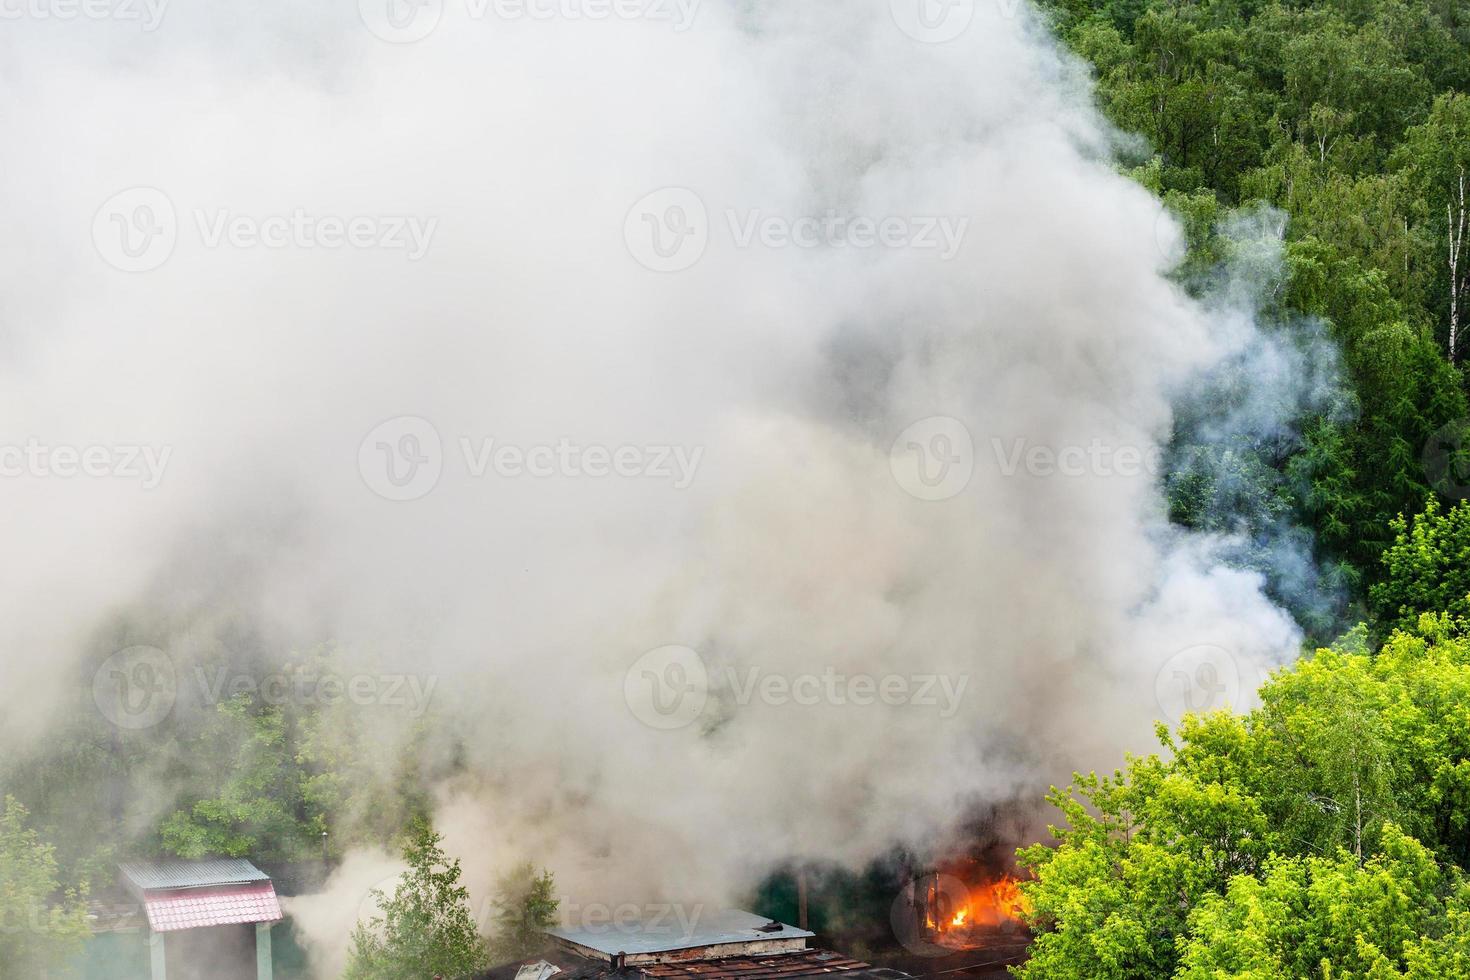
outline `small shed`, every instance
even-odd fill
[[[271,926],[282,919],[282,911],[271,878],[244,858],[195,861],[174,860],[120,863],[121,880],[142,905],[147,920],[152,980],[167,980],[166,936],[183,931],[227,927],[254,927],[256,980],[272,980]]]

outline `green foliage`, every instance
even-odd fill
[[[1406,520],[1401,514],[1390,523],[1394,536],[1391,546],[1382,555],[1384,570],[1382,580],[1373,587],[1370,597],[1375,611],[1384,628],[1413,629],[1423,614],[1443,610],[1460,619],[1470,618],[1470,502],[1461,502],[1445,513],[1432,496],[1422,512]]]
[[[181,857],[248,856],[265,862],[298,861],[342,852],[357,841],[390,839],[428,810],[428,799],[412,752],[423,729],[412,729],[406,745],[392,741],[404,733],[400,725],[374,730],[372,707],[313,696],[312,678],[335,675],[332,657],[320,652],[277,673],[280,689],[306,692],[303,696],[265,699],[258,693],[241,693],[219,703],[195,735],[187,740],[175,773],[191,786],[211,786],[212,795],[188,794],[159,827],[162,850]]]
[[[302,795],[302,773],[294,766],[287,744],[285,718],[277,707],[254,711],[250,698],[240,695],[220,704],[215,722],[203,734],[196,745],[212,770],[220,774],[219,793],[174,812],[160,828],[164,848],[183,858],[217,856],[269,858],[298,856],[307,848],[308,830],[296,817],[296,806]]]
[[[1312,532],[1328,580],[1360,599],[1380,574],[1379,560],[1393,515],[1417,509],[1430,491],[1420,457],[1433,432],[1470,414],[1461,374],[1449,361],[1450,296],[1458,296],[1461,337],[1470,303],[1470,271],[1462,261],[1459,285],[1450,282],[1447,258],[1451,228],[1447,212],[1462,172],[1470,172],[1469,14],[1461,5],[1415,0],[1305,4],[1243,0],[1048,0],[1045,5],[1063,38],[1095,70],[1098,105],[1119,128],[1146,138],[1150,156],[1130,160],[1133,175],[1182,217],[1189,249],[1177,273],[1186,285],[1204,282],[1227,255],[1216,227],[1235,209],[1261,201],[1287,212],[1287,276],[1266,314],[1287,324],[1303,315],[1324,323],[1340,348],[1347,390],[1337,412],[1300,417],[1298,439],[1287,445],[1191,446],[1184,427],[1169,481],[1171,516],[1184,526],[1257,535],[1283,509]],[[1293,602],[1293,611],[1316,632],[1326,627]],[[1201,460],[1198,454],[1224,451],[1230,459]],[[1263,554],[1244,560],[1266,568]]]
[[[1417,633],[1397,632],[1375,656],[1361,651],[1361,632],[1274,676],[1261,691],[1261,706],[1244,717],[1223,713],[1188,717],[1176,735],[1159,728],[1166,756],[1133,757],[1113,776],[1078,775],[1069,789],[1051,794],[1066,823],[1051,829],[1057,843],[1024,849],[1020,857],[1036,878],[1026,885],[1037,935],[1031,961],[1017,971],[1026,980],[1142,978],[1368,978],[1454,976],[1431,972],[1470,954],[1462,870],[1470,865],[1470,643],[1447,617],[1425,616]]]
[[[41,841],[36,831],[28,827],[28,812],[18,801],[7,795],[0,818],[0,960],[7,976],[60,976],[89,933],[86,908],[87,887],[62,889],[54,847]]]
[[[1409,953],[1436,932],[1446,916],[1448,891],[1457,876],[1444,872],[1427,849],[1389,823],[1382,828],[1383,849],[1363,864],[1344,853],[1333,857],[1272,856],[1258,877],[1241,875],[1232,879],[1223,894],[1209,894],[1190,912],[1188,938],[1183,944],[1178,980],[1211,980],[1218,977],[1329,977],[1352,980],[1428,975],[1405,971]]]
[[[492,960],[497,963],[527,958],[541,952],[546,946],[544,930],[553,925],[559,902],[555,897],[554,879],[550,872],[543,870],[538,873],[533,864],[527,862],[516,867],[499,879],[495,901],[495,935],[491,946]]]
[[[488,964],[486,944],[478,932],[466,889],[460,882],[460,861],[448,859],[441,847],[442,839],[426,821],[416,821],[403,843],[403,857],[409,866],[390,898],[377,889],[372,893],[380,912],[354,929],[345,980],[400,980],[405,977],[442,975],[447,978],[465,977]]]

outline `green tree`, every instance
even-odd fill
[[[1470,231],[1470,96],[1450,91],[1436,99],[1426,121],[1409,131],[1395,159],[1410,176],[1421,195],[1417,218],[1427,226],[1436,244],[1433,267],[1436,288],[1436,303],[1444,328],[1442,338],[1448,361],[1456,361],[1463,345],[1470,295],[1470,256],[1462,252]]]
[[[1068,790],[1051,793],[1065,824],[1051,828],[1055,843],[1022,849],[1021,861],[1035,876],[1023,887],[1032,902],[1033,956],[1017,973],[1027,980],[1155,980],[1159,978],[1362,978],[1465,976],[1465,972],[1433,973],[1444,964],[1463,963],[1470,952],[1461,875],[1470,858],[1470,641],[1450,616],[1424,615],[1413,632],[1396,632],[1377,653],[1367,653],[1362,630],[1278,673],[1260,690],[1261,706],[1245,715],[1188,716],[1175,734],[1159,729],[1164,754],[1132,758],[1113,776],[1077,775]]]
[[[252,856],[261,859],[300,859],[316,836],[300,816],[302,773],[294,764],[288,742],[286,718],[279,707],[256,708],[247,696],[239,695],[219,704],[216,717],[197,742],[199,760],[219,774],[216,795],[196,800],[170,815],[160,829],[164,849],[185,859],[212,856]]]
[[[543,869],[538,873],[533,864],[527,862],[517,866],[499,879],[495,901],[495,934],[492,944],[492,957],[497,963],[535,956],[546,947],[545,930],[554,924],[559,901],[555,896],[554,878],[550,872]]]
[[[1446,513],[1432,496],[1427,500],[1423,511],[1408,519],[1399,514],[1392,522],[1393,542],[1382,554],[1383,578],[1372,589],[1370,595],[1374,611],[1385,628],[1414,629],[1422,614],[1443,610],[1461,619],[1470,618],[1470,502],[1460,502]]]
[[[402,855],[409,866],[391,897],[376,889],[372,893],[380,912],[354,929],[345,980],[403,980],[410,977],[464,978],[488,964],[487,947],[476,927],[466,888],[460,883],[461,871],[459,859],[450,860],[441,848],[442,839],[427,821],[417,821],[405,839]]]
[[[60,976],[89,933],[86,908],[87,887],[62,889],[54,848],[41,841],[36,831],[27,827],[28,810],[8,795],[0,819],[0,960],[7,976],[26,977]]]
[[[1384,849],[1363,865],[1346,852],[1333,857],[1272,856],[1259,878],[1242,875],[1232,879],[1225,893],[1208,895],[1190,914],[1188,939],[1184,942],[1177,980],[1214,980],[1219,977],[1284,978],[1328,976],[1337,980],[1369,980],[1404,977],[1410,954],[1446,919],[1447,877],[1428,849],[1389,823],[1380,830]]]

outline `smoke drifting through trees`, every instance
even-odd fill
[[[3,609],[13,634],[0,682],[25,694],[0,723],[10,746],[43,737],[73,685],[108,654],[96,639],[119,609],[159,625],[151,639],[187,675],[202,635],[230,647],[219,622],[271,650],[333,638],[366,663],[436,680],[429,741],[446,847],[463,858],[474,893],[525,854],[554,869],[565,893],[608,901],[728,899],[790,855],[858,863],[900,841],[938,841],[978,803],[1024,796],[1141,743],[1201,646],[1226,652],[1218,688],[1244,700],[1264,669],[1293,657],[1299,633],[1253,574],[1226,564],[1223,541],[1170,527],[1157,476],[998,467],[991,445],[1130,448],[1146,456],[1170,438],[1173,402],[1259,340],[1248,318],[1193,302],[1166,278],[1178,237],[1148,193],[1110,168],[1111,134],[1090,107],[1083,76],[1023,10],[986,4],[945,44],[915,40],[884,4],[703,3],[686,31],[656,20],[481,20],[447,4],[440,25],[415,44],[384,43],[346,10],[260,5],[227,38],[209,10],[176,9],[145,38],[32,23],[7,40],[5,205],[14,229],[3,270],[8,319],[0,400],[12,442],[171,446],[169,469],[152,491],[108,479],[8,479]],[[516,446],[678,447],[699,462],[686,488],[641,474],[472,472],[459,448],[489,439]],[[902,237],[801,248],[756,233],[744,246],[723,217],[756,210],[795,226],[808,215],[968,222],[952,258]],[[712,682],[699,717],[666,731],[644,724],[624,699],[629,668],[646,652],[674,644],[696,651]],[[359,247],[200,234],[223,209],[263,229],[274,215],[435,223],[419,259],[365,235]],[[741,698],[725,678],[967,678],[952,714],[914,701]],[[134,272],[91,237],[98,208],[133,185],[161,191],[174,215],[172,251],[156,267]],[[703,252],[677,271],[650,269],[629,210],[669,187],[705,211]],[[974,448],[967,480],[943,499],[921,499],[895,472],[941,447],[953,419]],[[337,886],[323,904],[354,912],[376,879]],[[1275,412],[1243,378],[1240,414]],[[668,233],[674,211],[643,211]]]

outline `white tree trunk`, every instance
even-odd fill
[[[1458,353],[1460,306],[1460,298],[1465,290],[1465,280],[1468,270],[1462,268],[1462,256],[1468,221],[1465,172],[1462,167],[1459,173],[1458,184],[1447,207],[1449,238],[1449,248],[1448,261],[1450,277],[1449,291],[1450,309],[1448,356],[1450,362],[1455,363]]]

